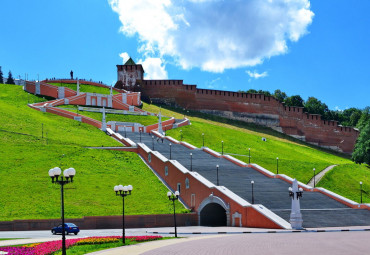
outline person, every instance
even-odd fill
[[[71,79],[72,81],[73,79],[73,73],[72,69],[70,73]]]

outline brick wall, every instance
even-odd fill
[[[196,110],[225,117],[230,119],[241,120],[247,122],[251,122],[270,127],[276,130],[316,145],[329,148],[347,153],[352,153],[357,138],[359,134],[358,130],[351,127],[342,127],[335,121],[326,121],[322,120],[320,115],[310,114],[303,112],[303,108],[299,107],[289,107],[285,106],[273,97],[260,94],[239,93],[237,92],[201,89],[197,89],[196,85],[183,85],[182,80],[174,80],[170,81],[160,80],[143,80],[141,88],[142,96],[151,100],[155,103],[162,103],[176,106],[187,109]]]

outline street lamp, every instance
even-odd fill
[[[141,129],[139,131],[140,141],[141,143],[141,133],[142,133]]]
[[[254,182],[252,179],[251,183],[252,189],[252,204],[254,204]]]
[[[154,152],[154,136],[152,136],[152,149]]]
[[[250,163],[250,148],[248,149],[249,151],[249,165]]]
[[[222,156],[224,154],[223,151],[224,142],[222,140],[221,144],[222,142]]]
[[[204,133],[202,133],[203,146],[204,148]]]
[[[183,137],[182,130],[180,130],[180,139],[182,142]]]
[[[170,149],[170,161],[172,158],[172,145],[173,144],[169,143]]]
[[[363,201],[362,198],[362,181],[360,181],[360,188],[361,198],[360,202],[361,200],[361,205]]]
[[[315,168],[313,168],[313,171],[314,175],[313,173],[314,183],[314,189],[316,184],[315,181]]]
[[[175,235],[176,239],[177,237],[177,227],[176,222],[175,205],[175,200],[178,200],[179,196],[179,191],[176,191],[174,195],[170,190],[167,194],[168,198],[173,202],[174,215],[174,219]]]
[[[216,165],[217,173],[217,186],[219,186],[219,174],[218,176],[219,165]]]
[[[278,166],[278,162],[279,158],[278,157],[276,158],[277,162],[277,174],[279,174]]]
[[[127,138],[126,127],[127,126],[124,126],[125,136],[125,138]]]
[[[48,173],[51,178],[53,183],[59,184],[61,187],[61,208],[62,228],[62,255],[66,255],[66,246],[65,237],[66,231],[65,232],[64,212],[64,185],[68,183],[73,182],[73,176],[74,178],[76,172],[74,168],[69,168],[64,170],[63,172],[64,178],[63,176],[59,177],[61,174],[61,170],[59,167],[55,167],[51,169],[50,169]]]
[[[190,171],[192,171],[192,153],[190,153]]]
[[[123,211],[122,218],[122,240],[124,246],[125,244],[125,229],[124,212],[124,201],[126,196],[131,195],[131,192],[133,188],[132,185],[125,186],[121,185],[117,185],[113,187],[116,194],[116,196],[121,196],[123,200],[123,208],[122,213]]]

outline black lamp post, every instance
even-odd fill
[[[222,156],[224,154],[223,151],[224,142],[222,140],[221,144],[222,142]]]
[[[182,142],[183,137],[182,130],[180,130],[180,139]]]
[[[363,200],[362,199],[362,181],[360,181],[360,188],[361,198],[360,202],[362,205]]]
[[[279,158],[278,157],[276,158],[277,162],[277,174],[279,174],[279,168],[278,170],[279,163],[278,165]]]
[[[250,148],[248,149],[249,151],[249,165],[250,163]]]
[[[216,165],[216,170],[217,168],[216,172],[217,170],[217,186],[219,186],[219,176],[218,172],[219,168],[219,165]]]
[[[315,181],[315,168],[313,168],[313,171],[314,175],[313,173],[314,183],[314,189],[316,184]]]
[[[169,191],[167,194],[168,198],[173,202],[174,215],[174,219],[175,235],[176,239],[177,237],[177,226],[176,222],[175,205],[175,201],[178,200],[179,196],[179,191],[176,191],[174,195],[173,193]]]
[[[203,146],[204,148],[204,133],[202,133]]]
[[[152,149],[154,152],[154,136],[152,136]]]
[[[190,153],[190,171],[192,171],[192,153]]]
[[[254,204],[254,182],[252,179],[251,183],[252,191],[252,204]]]
[[[169,143],[170,149],[170,161],[172,158],[172,145],[173,144]]]
[[[126,127],[125,125],[124,128],[125,133],[124,131],[125,137],[126,138],[127,138]]]
[[[61,175],[61,170],[58,166],[49,170],[49,175],[51,178],[53,183],[59,184],[61,187],[61,208],[62,228],[62,255],[66,255],[66,250],[65,233],[64,210],[64,185],[68,183],[73,182],[73,176],[74,178],[76,172],[74,168],[69,168],[63,171],[64,179],[62,175],[59,180],[59,176]]]
[[[296,198],[298,201],[301,196],[302,198],[303,189],[301,188],[300,187],[296,193]],[[292,187],[290,187],[288,188],[289,192],[289,196],[292,197],[293,201],[294,199],[294,193]]]
[[[125,186],[121,185],[117,185],[113,187],[116,194],[116,196],[121,196],[123,200],[123,208],[122,213],[123,211],[122,218],[122,241],[125,246],[125,228],[124,211],[124,205],[125,205],[124,201],[126,196],[131,195],[131,192],[133,188],[132,185]]]
[[[141,133],[142,133],[141,129],[139,131],[140,141],[141,143]]]

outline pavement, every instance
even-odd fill
[[[149,255],[165,254],[182,255],[195,255],[210,254],[214,255],[265,254],[282,254],[286,255],[295,254],[324,254],[328,255],[335,254],[343,254],[360,255],[369,254],[370,248],[370,226],[339,227],[329,228],[311,228],[300,231],[233,227],[210,227],[195,226],[191,227],[178,227],[178,238],[148,242],[89,253],[91,255],[114,255],[125,254],[134,255],[138,254]],[[15,245],[56,240],[61,240],[61,236],[52,236],[50,231],[20,231],[4,232],[0,231],[0,238],[10,237],[13,238],[31,237],[34,233],[34,238],[0,241],[0,246]],[[174,227],[165,227],[167,228],[130,229],[126,229],[126,235],[150,235],[173,236]],[[67,235],[67,239],[91,236],[99,236],[120,235],[122,230],[118,229],[107,229],[103,230],[82,230],[78,236]]]

